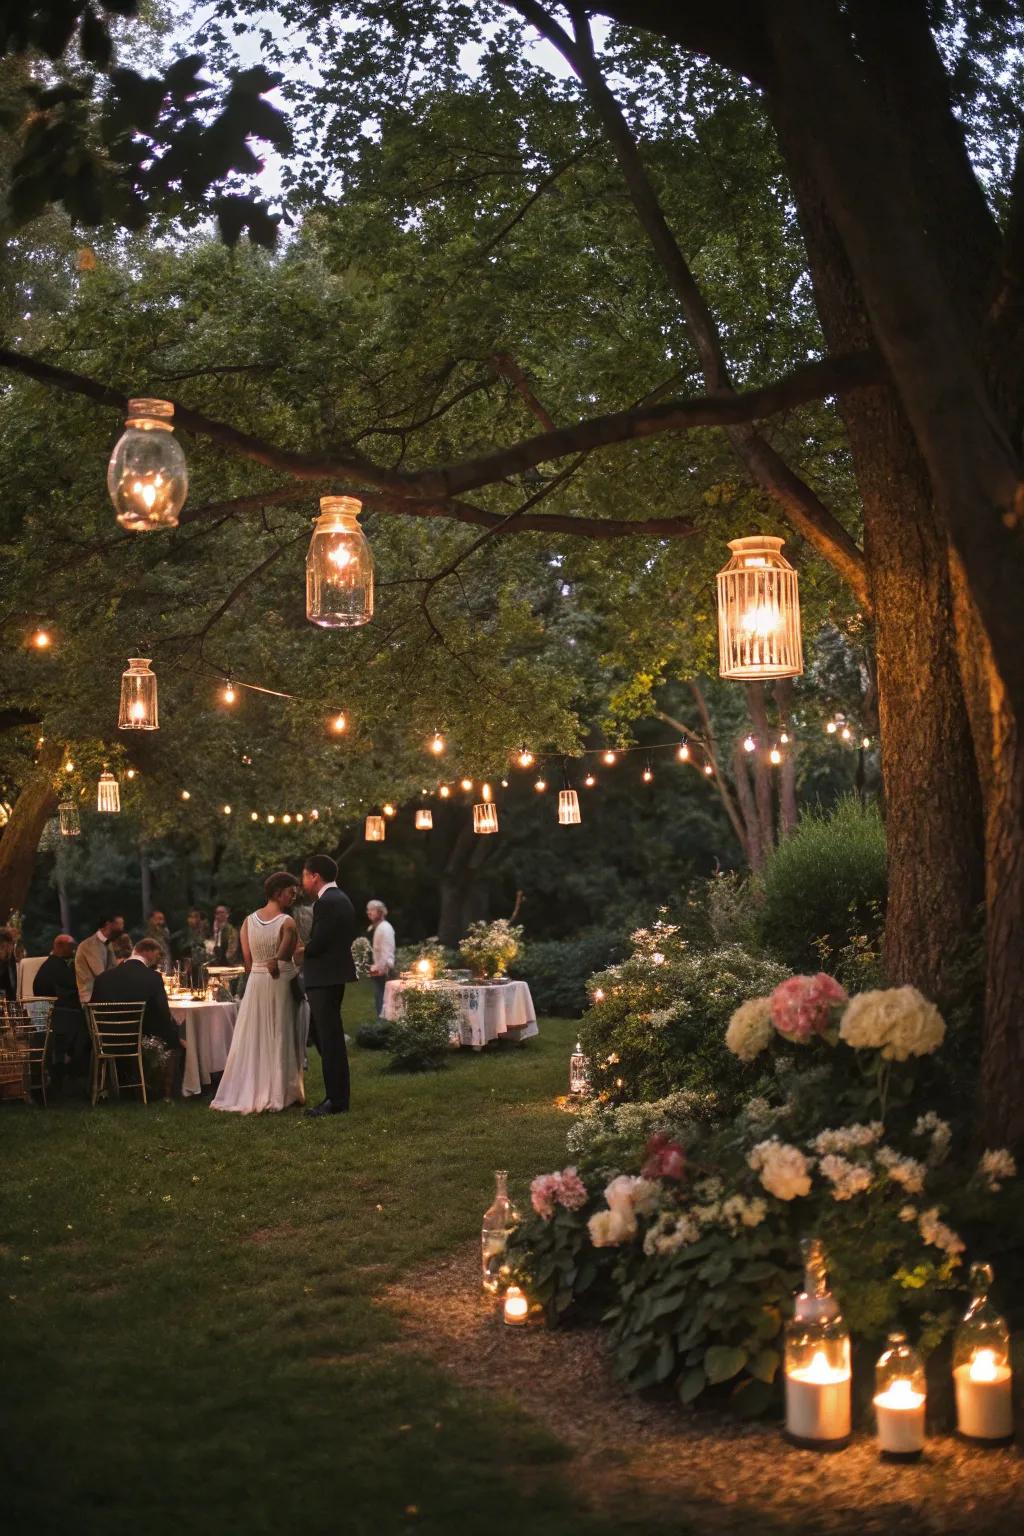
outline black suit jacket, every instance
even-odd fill
[[[313,905],[313,924],[304,949],[303,974],[305,986],[311,988],[337,985],[356,980],[356,971],[351,949],[356,933],[355,913],[351,901],[339,888],[323,891]]]
[[[156,1036],[173,1049],[181,1046],[180,1032],[170,1013],[163,977],[140,960],[132,958],[103,973],[96,979],[91,1002],[146,1002],[146,1008],[143,1019],[143,1035]]]
[[[53,1019],[53,1027],[57,1033],[67,1033],[83,1026],[84,1018],[75,976],[73,961],[51,954],[44,962],[36,974],[33,985],[34,994],[38,997],[56,998]]]

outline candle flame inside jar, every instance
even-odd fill
[[[916,1390],[910,1380],[903,1378],[898,1378],[892,1381],[885,1392],[877,1395],[874,1399],[876,1406],[899,1410],[915,1410],[921,1407],[925,1400],[924,1394]]]
[[[987,1382],[993,1382],[997,1380],[1000,1374],[994,1351],[990,1349],[979,1349],[971,1360],[969,1371],[969,1377],[972,1381]]]
[[[789,1372],[793,1379],[815,1385],[829,1385],[848,1380],[850,1372],[846,1369],[830,1365],[823,1351],[819,1350],[814,1353],[810,1365]]]
[[[420,959],[416,964],[416,970],[421,976],[428,977],[432,974],[432,967],[431,962],[427,959]]]
[[[517,1286],[511,1286],[507,1291],[504,1304],[504,1316],[506,1323],[513,1324],[525,1323],[529,1309],[528,1299]]]

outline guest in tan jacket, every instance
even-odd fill
[[[107,917],[101,921],[96,932],[79,944],[75,957],[75,976],[81,1002],[85,1003],[91,1000],[94,984],[97,977],[114,965],[115,959],[110,947],[112,941],[124,931],[124,917]]]

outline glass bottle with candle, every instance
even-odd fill
[[[894,1332],[889,1335],[887,1347],[876,1364],[876,1388],[874,1402],[879,1449],[883,1458],[891,1460],[917,1460],[924,1448],[926,1389],[924,1365],[918,1353],[908,1344],[905,1333]]]
[[[972,1300],[954,1336],[953,1365],[958,1431],[964,1437],[991,1445],[1006,1444],[1013,1436],[1012,1381],[1009,1327],[988,1296],[994,1275],[989,1264],[975,1263],[971,1270]]]
[[[495,1174],[495,1199],[484,1215],[482,1227],[482,1273],[484,1290],[496,1295],[501,1289],[501,1274],[509,1235],[518,1221],[518,1213],[508,1194],[506,1170],[497,1170]]]
[[[805,1267],[804,1289],[796,1296],[794,1318],[786,1327],[785,1356],[786,1433],[792,1444],[815,1450],[839,1450],[848,1443],[851,1427],[851,1376],[849,1332],[829,1287],[822,1245],[818,1239],[806,1239],[801,1243]]]

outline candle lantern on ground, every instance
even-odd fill
[[[356,497],[328,496],[320,499],[320,514],[315,523],[306,563],[307,620],[322,627],[355,627],[366,623],[372,618],[374,602],[374,565],[372,552],[357,519],[362,504]]]
[[[717,576],[720,676],[745,681],[778,679],[802,674],[803,664],[797,573],[781,553],[783,539],[759,535],[728,541],[733,556]]]
[[[509,1235],[518,1221],[518,1213],[508,1194],[506,1170],[497,1170],[495,1174],[495,1198],[483,1217],[481,1240],[482,1250],[482,1279],[484,1289],[495,1296],[501,1289],[501,1276]]]
[[[962,1436],[989,1445],[1005,1444],[1013,1437],[1012,1374],[1010,1363],[1010,1337],[1008,1325],[989,1298],[993,1275],[990,1265],[976,1262],[971,1269],[972,1300],[954,1336],[953,1364],[958,1430]]]
[[[874,1399],[878,1445],[882,1458],[893,1460],[917,1460],[924,1448],[925,1434],[926,1385],[924,1364],[918,1353],[908,1344],[905,1333],[895,1332],[889,1335],[887,1346],[876,1365],[876,1387]]]
[[[103,813],[120,813],[120,806],[119,785],[114,775],[104,768],[98,781],[97,790],[97,811]]]
[[[370,815],[365,818],[364,830],[366,842],[384,842],[386,834],[384,817],[380,815]]]
[[[570,1058],[569,1085],[570,1096],[583,1097],[589,1093],[590,1085],[590,1076],[588,1062],[579,1040]]]
[[[151,669],[149,658],[131,658],[127,670],[122,675],[118,725],[120,730],[157,730],[159,725],[158,712],[157,679]]]
[[[507,1325],[514,1326],[525,1325],[528,1319],[529,1309],[529,1300],[519,1287],[514,1285],[509,1287],[505,1295],[503,1311],[504,1321]]]
[[[499,829],[497,809],[493,801],[484,801],[473,805],[473,829],[475,834],[484,835],[497,833]]]
[[[432,811],[428,808],[417,808],[415,815],[415,828],[418,830],[432,830]]]
[[[559,792],[558,820],[560,825],[577,825],[581,823],[581,813],[579,803],[578,792],[574,789],[564,789]]]
[[[188,474],[184,453],[173,432],[174,407],[170,402],[153,399],[132,399],[128,403],[125,431],[114,448],[108,465],[107,486],[119,523],[130,531],[148,531],[176,526],[188,493]]]
[[[786,1434],[791,1442],[804,1448],[824,1451],[841,1449],[848,1443],[851,1427],[851,1374],[849,1333],[828,1283],[822,1244],[815,1238],[802,1242],[805,1267],[804,1289],[796,1297],[794,1318],[786,1327],[785,1364]]]

